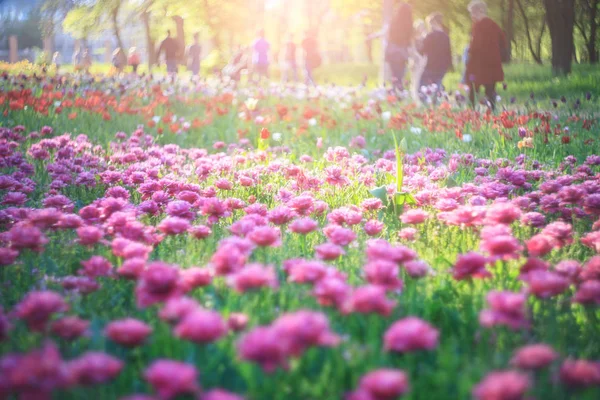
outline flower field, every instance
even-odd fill
[[[39,71],[23,74],[3,72],[0,83],[0,398],[39,399],[346,399],[350,400],[447,399],[511,400],[526,399],[599,399],[600,393],[600,151],[597,100],[592,94],[551,99],[511,100],[510,81],[496,113],[466,108],[464,93],[446,94],[437,107],[418,107],[384,89],[327,86],[312,88],[271,85],[239,88],[217,81],[171,83],[152,77],[51,76]]]

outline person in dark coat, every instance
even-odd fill
[[[199,33],[195,33],[193,37],[195,42],[189,47],[187,54],[188,61],[188,65],[189,69],[194,77],[196,77],[200,74],[201,56],[202,50],[199,39]]]
[[[160,59],[161,53],[164,52],[165,54],[165,60],[167,68],[167,73],[173,76],[177,74],[178,65],[179,47],[177,40],[172,37],[170,30],[167,30],[167,36],[161,43],[158,49],[157,54],[157,59]]]
[[[388,39],[385,54],[385,59],[390,68],[395,87],[400,88],[402,84],[406,70],[406,67],[409,56],[409,49],[412,45],[414,36],[412,7],[407,3],[402,3],[396,11],[390,23],[388,31]]]
[[[423,41],[421,48],[419,50],[421,54],[427,57],[427,63],[424,71],[421,77],[420,87],[433,85],[434,84],[441,88],[443,79],[445,75],[452,66],[452,55],[450,41],[448,34],[444,31],[443,16],[439,13],[434,13],[428,17],[428,23],[431,29]]]
[[[464,83],[470,86],[470,98],[472,106],[475,106],[475,97],[481,86],[485,88],[485,96],[491,108],[495,109],[496,93],[495,87],[498,82],[504,81],[504,74],[502,66],[502,58],[507,46],[506,39],[503,31],[492,19],[487,16],[487,6],[482,0],[475,0],[469,4],[468,9],[471,15],[473,22],[472,36],[469,51],[465,77],[467,81]]]

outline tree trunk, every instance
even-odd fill
[[[589,38],[586,44],[590,64],[594,64],[598,63],[598,53],[596,48],[597,38],[598,21],[597,19],[598,13],[598,9],[600,5],[600,0],[591,0],[589,19],[590,31]]]
[[[521,0],[516,0],[517,6],[518,7],[523,20],[529,50],[534,60],[537,64],[542,64],[541,55],[541,39],[543,35],[543,29],[538,39],[537,47],[537,51],[534,49],[529,20],[529,19],[521,2]],[[545,26],[545,22],[543,26]]]
[[[112,12],[111,15],[113,30],[117,43],[117,47],[121,49],[124,53],[126,51],[125,50],[123,42],[121,37],[120,30],[118,23],[118,18],[119,8],[115,8]]]
[[[151,35],[150,18],[150,13],[147,7],[141,14],[141,18],[144,28],[145,35],[146,39],[148,70],[151,70],[152,66],[156,64],[156,53],[155,42]]]
[[[570,74],[572,67],[572,60],[574,53],[574,39],[573,35],[574,27],[575,5],[575,0],[544,0],[544,4],[546,11],[546,18],[550,33],[552,45],[552,62],[553,72],[558,75]]]
[[[514,38],[514,19],[515,3],[514,5],[515,0],[508,0],[507,20],[505,30],[508,48],[508,61],[511,61],[512,57],[512,45]]]
[[[186,47],[185,42],[184,19],[180,16],[173,16],[172,18],[176,25],[176,39],[178,43],[180,51],[179,60],[180,64],[185,64],[185,49]]]

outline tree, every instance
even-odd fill
[[[542,65],[542,41],[546,28],[546,17],[543,13],[541,16],[532,16],[529,7],[526,12],[527,5],[526,0],[516,0],[516,4],[520,14],[523,23],[528,46],[531,55],[535,62]],[[537,31],[535,28],[533,19],[536,19],[536,22],[539,21]],[[533,37],[535,29],[537,33]]]
[[[599,16],[600,0],[577,0],[576,7],[576,15],[575,24],[585,44],[588,61],[593,64],[598,63],[598,52],[597,48]]]
[[[85,44],[90,37],[99,32],[102,28],[98,22],[97,16],[92,6],[76,6],[68,12],[63,22],[63,30],[74,38],[77,39],[82,40]]]
[[[575,0],[544,0],[544,4],[546,12],[546,19],[551,37],[552,57],[552,67],[555,74],[562,75],[570,73],[572,68],[572,61],[574,53],[574,33],[575,11]]]

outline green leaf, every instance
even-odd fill
[[[401,192],[403,184],[403,159],[401,151],[396,138],[395,133],[392,132],[394,142],[396,158],[397,163],[396,172],[396,186],[397,192]],[[405,146],[405,141],[403,138],[404,144]]]
[[[388,204],[388,196],[386,186],[381,186],[374,189],[370,190],[370,193],[375,197],[381,200],[386,207]]]

